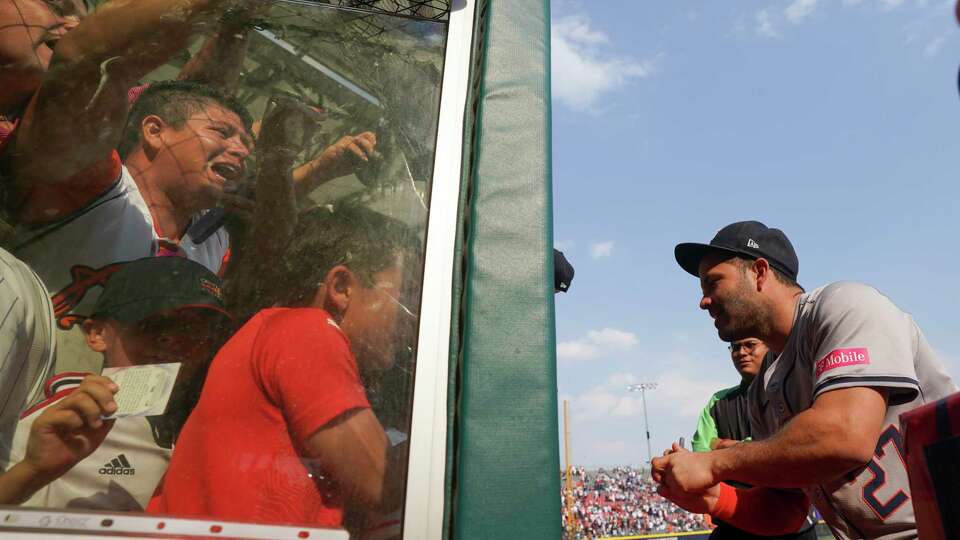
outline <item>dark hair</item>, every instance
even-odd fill
[[[397,256],[402,253],[414,255],[419,251],[420,241],[414,230],[397,220],[355,203],[338,207],[330,205],[310,209],[300,214],[291,240],[278,264],[272,296],[275,302],[285,306],[297,305],[310,300],[330,269],[341,264],[346,266],[367,286],[373,286],[373,274],[389,268],[397,262]]]
[[[805,292],[804,288],[797,283],[796,280],[784,274],[779,270],[770,265],[769,268],[777,280],[778,281],[788,287],[798,289],[801,291]],[[756,259],[735,255],[734,255],[729,258],[733,259],[742,272],[745,272],[746,270]]]
[[[150,84],[139,96],[132,105],[118,151],[124,159],[141,140],[141,127],[144,117],[155,115],[177,128],[183,127],[191,114],[203,110],[212,104],[220,106],[237,114],[249,133],[252,123],[252,118],[244,105],[233,97],[229,96],[210,86],[190,81],[164,81]]]

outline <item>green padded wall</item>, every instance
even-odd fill
[[[461,302],[458,307],[452,393],[451,465],[448,537],[459,539],[558,539],[561,534],[553,290],[550,131],[549,1],[539,0],[487,0],[478,5],[477,83],[468,107],[468,116],[475,116],[464,137],[470,151],[464,159],[466,177],[461,204],[463,219],[463,267],[455,268]]]

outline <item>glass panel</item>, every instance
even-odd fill
[[[400,536],[424,249],[449,4],[448,0],[296,2],[161,1],[0,0],[0,204],[3,218],[0,275],[0,345],[7,355],[0,372],[0,462],[0,503],[50,508],[137,511],[222,520],[347,528],[357,538]]]

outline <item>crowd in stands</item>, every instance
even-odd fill
[[[709,527],[704,516],[692,514],[679,508],[656,493],[656,483],[652,481],[646,469],[624,466],[609,469],[600,468],[591,472],[582,467],[571,467],[571,492],[565,492],[563,517],[567,540],[592,539],[650,533],[685,532],[703,530]],[[566,472],[561,471],[562,490],[566,490]]]

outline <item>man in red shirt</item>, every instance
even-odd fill
[[[147,508],[148,512],[243,521],[341,526],[346,506],[362,515],[387,512],[400,505],[405,445],[391,448],[386,434],[370,407],[361,378],[362,371],[387,368],[393,363],[394,349],[412,335],[416,315],[400,301],[405,261],[414,260],[418,236],[404,225],[366,208],[318,208],[302,216],[273,281],[276,304],[289,307],[263,309],[232,337],[214,359],[199,401],[180,435],[166,476]]]

